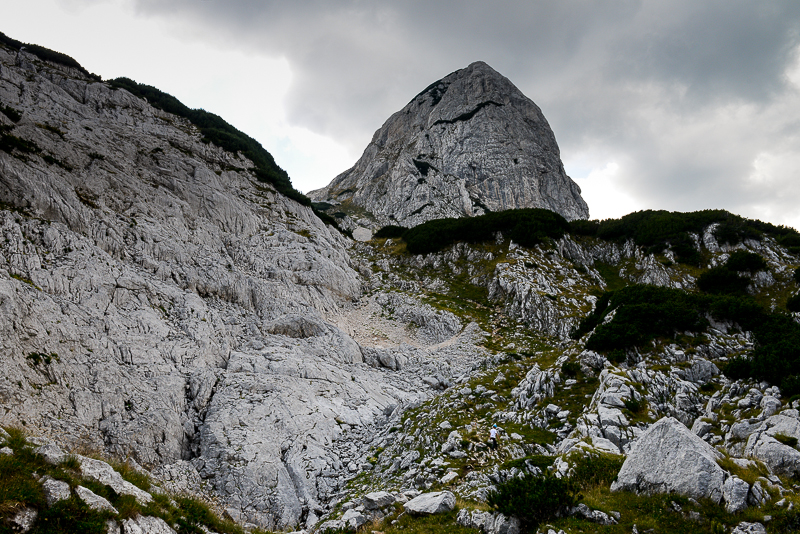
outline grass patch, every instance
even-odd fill
[[[619,268],[602,262],[596,261],[594,266],[606,284],[606,291],[615,291],[625,287],[630,284],[619,275]]]
[[[80,463],[75,456],[68,456],[56,466],[46,463],[27,442],[25,432],[17,428],[7,428],[10,437],[4,443],[14,451],[14,455],[0,455],[0,532],[10,532],[6,527],[6,521],[20,510],[29,506],[37,510],[38,516],[30,534],[76,532],[102,534],[106,532],[106,521],[110,519],[120,521],[140,514],[159,517],[175,528],[179,534],[202,534],[210,530],[223,534],[244,534],[244,530],[233,522],[222,520],[214,514],[209,506],[200,500],[186,497],[172,497],[162,494],[153,494],[153,501],[146,506],[140,505],[132,495],[119,495],[109,486],[79,476]],[[92,510],[73,493],[70,498],[47,507],[39,478],[45,475],[67,482],[72,490],[78,485],[82,485],[98,495],[105,498],[118,510],[119,514],[106,511],[100,512]],[[110,465],[128,481],[146,491],[152,489],[149,478],[126,464],[112,461]],[[265,531],[255,530],[255,534]]]
[[[624,456],[601,453],[590,453],[585,455],[575,454],[570,457],[573,467],[573,473],[572,478],[582,489],[586,489],[597,486],[609,486],[616,479],[619,472],[625,459]]]
[[[383,526],[379,529],[386,534],[476,534],[480,531],[459,525],[456,521],[458,511],[457,509],[447,513],[425,516],[414,516],[407,514],[403,514],[397,520],[397,524],[393,525],[390,523],[396,516],[392,515],[384,519]],[[377,525],[374,525],[370,528],[366,528],[364,532],[370,532],[370,530],[377,530]]]
[[[796,448],[799,440],[795,437],[791,436],[781,433],[777,433],[773,436],[776,440],[783,444],[791,447]]]
[[[759,477],[767,477],[769,474],[769,470],[761,462],[755,461],[746,467],[743,467],[734,462],[731,458],[725,457],[717,462],[719,466],[733,475],[737,476],[751,485],[755,483]]]

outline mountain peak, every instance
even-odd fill
[[[442,217],[464,217],[515,208],[547,208],[571,219],[588,218],[588,208],[580,195],[580,189],[565,173],[555,137],[540,109],[510,81],[484,62],[476,61],[465,68],[454,72],[430,85],[412,99],[403,109],[391,116],[376,133],[356,165],[338,176],[325,188],[308,193],[312,199],[333,204],[339,210],[359,212],[359,224],[376,227],[388,224],[411,226]]]

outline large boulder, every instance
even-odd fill
[[[723,483],[723,497],[725,501],[725,505],[727,513],[737,513],[747,508],[747,502],[750,491],[750,487],[748,483],[741,479],[735,476],[731,476]]]
[[[69,499],[71,495],[69,484],[66,482],[46,477],[42,483],[42,488],[45,498],[45,500],[48,506],[52,506],[59,501]]]
[[[654,424],[635,441],[629,455],[623,464],[616,481],[611,486],[612,491],[629,491],[646,494],[669,493],[676,493],[698,499],[707,498],[718,504],[722,499],[722,487],[726,474],[716,461],[721,458],[721,454],[692,432],[676,419],[666,416]]]
[[[786,410],[780,414],[769,417],[756,429],[750,433],[744,451],[744,455],[763,461],[774,473],[790,476],[800,475],[800,451],[776,438],[781,437],[800,439],[800,421],[795,417],[796,411],[792,410]]]
[[[454,509],[456,500],[454,494],[448,491],[425,493],[418,496],[404,504],[405,511],[411,514],[418,515],[427,515],[445,513]]]
[[[385,491],[378,491],[367,494],[363,498],[363,504],[366,510],[375,510],[383,508],[392,504],[396,501],[395,497],[391,494]]]

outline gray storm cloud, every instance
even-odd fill
[[[799,215],[798,202],[786,201],[786,194],[796,193],[800,147],[800,58],[800,3],[792,0],[772,2],[717,1],[528,2],[318,1],[196,0],[136,0],[138,13],[168,20],[178,34],[269,56],[287,57],[295,77],[287,110],[291,121],[344,143],[357,154],[382,122],[428,84],[476,60],[484,60],[515,83],[541,107],[557,135],[565,160],[572,154],[593,154],[595,158],[624,162],[616,179],[647,207],[686,210],[721,207],[752,216],[768,212],[777,221]],[[793,82],[790,74],[793,68],[799,71]]]

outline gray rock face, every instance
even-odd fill
[[[599,510],[594,510],[590,508],[584,503],[580,503],[571,510],[570,511],[570,515],[579,517],[598,524],[605,525],[612,525],[617,524],[616,519]]]
[[[611,487],[612,491],[624,490],[648,494],[673,492],[695,498],[707,498],[717,503],[721,502],[723,495],[722,490],[725,474],[716,461],[721,455],[677,420],[667,416],[654,424],[638,438],[625,461],[616,480]]]
[[[458,514],[457,519],[457,523],[468,528],[478,529],[485,534],[519,534],[520,530],[519,521],[515,518],[507,518],[502,514],[498,513],[484,512],[477,510],[470,511],[466,509],[461,509]]]
[[[385,491],[379,491],[370,493],[364,496],[363,501],[364,507],[369,510],[375,510],[383,508],[394,503],[396,499],[393,495]]]
[[[750,432],[747,437],[747,441],[744,450],[744,455],[763,461],[773,472],[789,476],[795,476],[800,473],[800,451],[779,441],[775,436],[780,434],[791,438],[800,439],[800,422],[797,418],[788,416],[781,413],[768,418]]]
[[[725,502],[725,508],[730,513],[737,513],[747,508],[747,501],[750,488],[747,482],[735,476],[730,476],[725,481],[723,485],[723,498]]]
[[[731,534],[767,534],[767,531],[764,525],[760,523],[741,522],[734,528]]]
[[[285,529],[308,519],[344,485],[349,466],[363,463],[358,446],[394,408],[426,397],[420,366],[427,357],[436,368],[437,354],[410,350],[386,359],[392,371],[364,364],[361,346],[331,321],[362,294],[362,281],[347,252],[345,238],[322,223],[312,211],[256,181],[249,161],[205,142],[196,127],[128,93],[0,46],[0,101],[22,114],[16,123],[0,112],[2,130],[38,146],[38,154],[0,151],[0,201],[19,210],[0,209],[0,346],[5,373],[0,380],[5,409],[0,424],[17,426],[23,420],[46,435],[58,436],[65,450],[82,443],[151,468],[188,460],[240,523],[250,522],[269,529]],[[442,335],[452,326],[445,321],[431,336]],[[408,374],[398,374],[411,357]],[[451,372],[460,372],[456,354]]]
[[[71,494],[69,484],[65,482],[53,479],[48,477],[42,483],[42,489],[48,506],[51,506],[55,503],[69,498]]]
[[[125,534],[175,534],[175,532],[163,519],[150,516],[138,516],[134,518],[123,520],[123,530]]]
[[[369,220],[357,222],[374,226],[396,224],[411,227],[432,219],[447,217],[466,217],[513,208],[545,208],[559,213],[568,219],[588,218],[588,208],[580,195],[580,189],[565,173],[555,138],[540,109],[507,79],[482,62],[476,62],[434,83],[413,99],[405,108],[391,116],[377,132],[356,165],[338,176],[326,187],[308,194],[312,199],[337,204],[345,203],[362,208],[370,213]]]
[[[96,494],[87,488],[78,485],[75,489],[76,495],[88,505],[91,509],[100,511],[107,510],[117,514],[119,513],[111,504],[108,500]]]
[[[418,496],[403,505],[406,512],[419,515],[426,515],[444,513],[451,511],[455,506],[455,496],[452,492],[446,491],[441,492],[425,493]]]

